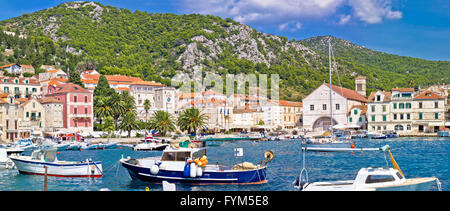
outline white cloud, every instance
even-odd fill
[[[354,16],[358,17],[360,20],[370,24],[381,23],[384,18],[391,19],[397,19],[402,18],[402,12],[398,11],[393,11],[391,5],[391,1],[387,0],[349,0],[349,4],[353,9]]]
[[[278,29],[283,31],[284,30],[288,30],[292,32],[296,31],[300,29],[301,29],[302,25],[300,22],[285,22],[287,23],[280,24],[278,27]]]
[[[343,25],[347,23],[351,19],[351,15],[341,15],[338,23],[341,25]]]
[[[300,29],[303,21],[309,19],[316,19],[326,17],[331,17],[336,19],[335,23],[341,24],[345,24],[352,18],[356,18],[363,22],[371,24],[379,23],[384,19],[397,19],[402,17],[402,12],[392,10],[390,0],[181,0],[184,10],[189,13],[211,14],[223,17],[230,17],[239,22],[247,24],[255,23],[272,24],[277,26],[281,30],[288,28],[289,23],[294,25],[289,29]],[[346,6],[352,8],[352,14],[337,15],[337,10]]]

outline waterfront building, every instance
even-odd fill
[[[367,129],[370,131],[382,131],[391,130],[395,129],[391,126],[391,123],[393,116],[390,111],[394,108],[391,105],[391,99],[392,93],[385,91],[376,91],[378,92],[373,92],[369,95],[366,113],[367,121]]]
[[[46,136],[53,136],[57,133],[56,132],[63,129],[63,102],[60,101],[55,98],[53,98],[49,97],[41,101],[42,106],[43,104],[45,117],[44,121],[45,125],[43,129],[43,135]]]
[[[284,110],[282,106],[276,101],[270,101],[270,100],[265,103],[261,103],[258,107],[262,110],[263,116],[263,122],[264,124],[260,126],[269,130],[278,129],[282,129],[284,125],[284,116],[283,112]]]
[[[445,105],[446,97],[439,94],[430,90],[427,90],[418,94],[414,97],[413,104],[413,123],[412,121],[413,132],[424,133],[438,133],[439,129],[445,127]]]
[[[279,100],[279,104],[281,107],[283,114],[283,128],[291,129],[295,127],[298,127],[302,125],[302,102],[287,101],[283,100]]]
[[[48,93],[50,94],[45,95],[44,100],[48,98],[54,98],[63,103],[63,127],[62,131],[70,133],[85,132],[89,132],[93,131],[93,93],[83,88],[78,85],[70,83],[65,83],[67,84],[62,84],[55,87],[53,86],[48,86]]]
[[[130,84],[129,89],[130,87],[130,95],[134,97],[136,108],[137,115],[141,120],[145,120],[146,116],[148,116],[158,110],[157,109],[155,100],[155,89],[164,86],[163,84],[147,81],[135,81]],[[147,98],[150,102],[150,110],[148,111],[148,115],[146,115],[146,112],[144,107],[144,103]]]
[[[314,131],[325,131],[330,129],[330,109],[332,109],[333,115],[333,125],[349,125],[349,111],[353,106],[360,105],[365,105],[368,101],[365,97],[356,91],[342,87],[331,85],[331,93],[333,105],[330,106],[330,84],[324,83],[303,99],[303,128]],[[361,86],[366,85],[363,82]],[[361,88],[361,90],[365,90],[365,88]]]
[[[16,140],[30,137],[32,135],[42,135],[41,131],[45,127],[45,123],[43,120],[46,114],[42,105],[36,98],[24,98],[26,99],[16,98],[12,95],[6,94],[1,94],[0,103],[0,123],[1,129],[0,138],[2,142],[6,143],[16,141]]]
[[[249,132],[254,128],[259,129],[258,125],[262,126],[264,125],[263,120],[264,122],[264,115],[262,110],[255,108],[251,108],[248,106],[245,108],[233,108],[232,128],[230,128],[234,131],[244,131]]]
[[[14,95],[15,98],[28,98],[34,95],[35,96],[40,96],[42,92],[41,93],[41,88],[40,84],[36,78],[34,77],[0,77],[0,90],[1,92],[9,94]]]

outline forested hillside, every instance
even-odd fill
[[[14,56],[2,55],[0,63],[16,62],[36,65],[43,64],[56,64],[72,70],[81,62],[92,62],[99,72],[106,74],[120,74],[136,76],[149,80],[170,84],[170,78],[178,72],[191,72],[195,66],[202,67],[204,71],[211,71],[222,75],[244,73],[280,74],[281,95],[282,99],[299,100],[328,79],[328,54],[324,50],[324,37],[311,38],[303,41],[289,40],[285,37],[262,33],[248,26],[231,20],[209,15],[190,14],[186,15],[164,14],[136,11],[108,6],[93,2],[68,2],[55,7],[10,19],[1,21],[0,26],[3,31],[9,31],[24,35],[28,38],[12,38],[8,35],[0,36],[1,50],[14,48]],[[449,82],[450,61],[438,62],[386,54],[363,48],[354,44],[342,45],[347,42],[333,37],[332,42],[335,50],[336,70],[333,76],[334,84],[341,84],[348,88],[354,89],[354,78],[360,74],[367,76],[369,89],[389,89],[396,86],[402,87],[412,85],[424,86],[435,83]]]

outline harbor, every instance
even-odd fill
[[[299,175],[302,168],[302,145],[300,140],[292,140],[279,141],[254,141],[246,140],[220,141],[218,146],[208,147],[207,154],[210,163],[231,167],[236,163],[249,162],[257,164],[264,159],[264,151],[271,150],[274,154],[274,158],[267,166],[266,178],[267,182],[261,184],[243,185],[234,184],[222,185],[205,185],[177,184],[176,189],[180,191],[297,191],[292,184]],[[99,191],[103,190],[118,191],[162,191],[162,185],[131,179],[126,169],[120,165],[119,160],[124,157],[140,158],[161,156],[162,151],[136,151],[128,147],[118,147],[110,149],[71,151],[70,150],[58,151],[58,160],[85,160],[89,158],[96,161],[102,161],[103,167],[103,176],[98,178],[81,178],[47,177],[47,187],[49,191]],[[450,141],[449,137],[399,137],[401,138],[378,139],[371,139],[363,138],[354,140],[357,148],[378,148],[388,144],[396,160],[407,178],[420,177],[437,177],[441,184],[441,190],[446,191],[450,190],[450,175],[448,171]],[[380,151],[356,151],[352,152],[306,152],[305,156],[310,182],[354,179],[360,168],[373,167],[385,167],[384,153]],[[5,169],[0,171],[0,190],[27,191],[44,191],[44,176],[20,174],[16,169]],[[234,152],[235,148],[242,148],[242,156],[236,157]],[[437,184],[433,184],[431,190],[438,190]],[[31,151],[26,151],[22,154],[31,154]]]

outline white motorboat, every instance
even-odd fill
[[[147,151],[158,150],[160,151],[166,149],[167,145],[168,146],[170,145],[167,143],[163,143],[163,141],[161,140],[156,139],[152,138],[147,138],[141,141],[144,143],[140,143],[133,147],[133,150],[138,151]]]
[[[388,152],[393,166],[395,168],[372,168],[372,167],[360,169],[355,179],[351,180],[329,181],[308,183],[302,184],[302,174],[305,170],[305,168],[302,169],[300,176],[294,183],[295,187],[304,191],[426,191],[431,189],[431,185],[436,182],[439,191],[441,188],[440,183],[437,177],[427,177],[406,179],[404,175],[395,161],[389,149],[388,144],[380,149]],[[307,173],[306,171],[306,180],[308,180]]]
[[[24,174],[45,175],[49,176],[66,177],[99,177],[103,176],[102,163],[99,161],[94,162],[89,160],[76,162],[77,161],[61,161],[57,159],[56,154],[57,147],[51,146],[49,147],[44,147],[40,149],[33,151],[31,156],[10,156],[10,158],[14,163],[19,172]]]

